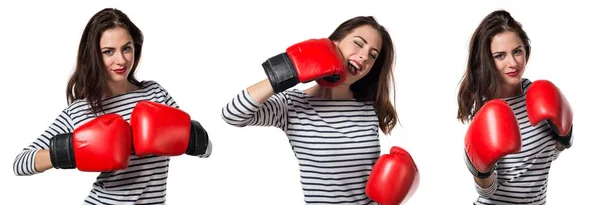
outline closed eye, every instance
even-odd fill
[[[363,45],[356,41],[354,41],[355,44],[361,48],[363,47]]]
[[[376,54],[372,53],[370,54],[373,59],[375,59],[379,56]]]

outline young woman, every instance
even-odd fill
[[[207,145],[204,150],[195,150],[193,154],[202,157],[209,157],[212,147],[204,130],[198,129],[190,133],[190,120],[185,118],[186,114],[176,109],[178,105],[165,89],[155,81],[138,81],[134,75],[142,53],[143,37],[142,32],[124,13],[116,9],[104,9],[95,14],[89,21],[82,35],[78,52],[76,68],[69,81],[66,90],[68,105],[41,136],[16,156],[13,168],[16,175],[23,176],[38,174],[53,168],[101,172],[83,204],[165,204],[165,199],[169,160],[175,147],[165,142],[158,147],[132,137],[143,136],[135,131],[146,129],[142,126],[131,126],[127,123],[133,116],[153,124],[152,129],[161,129],[162,122],[154,116],[169,117],[170,113],[176,113],[185,117],[170,116],[174,122],[177,117],[182,123],[181,129],[188,130],[183,136],[169,133],[180,132],[179,128],[168,128],[167,136],[151,133],[148,139],[168,137],[171,141],[178,138],[187,143],[189,139],[204,139]],[[196,138],[190,137],[197,131],[202,131],[202,137]],[[187,147],[178,147],[179,151]],[[199,128],[196,124],[191,128]]]
[[[499,10],[491,13],[483,20],[472,36],[467,70],[461,82],[458,97],[458,119],[463,122],[471,121],[465,140],[465,162],[474,176],[476,190],[480,195],[474,204],[545,204],[548,176],[552,161],[556,159],[563,150],[571,146],[572,112],[567,100],[557,87],[547,80],[531,81],[522,77],[525,71],[527,62],[531,54],[531,48],[529,38],[518,22],[507,11]]]
[[[285,132],[299,163],[305,200],[306,204],[369,204],[374,202],[365,194],[365,186],[372,168],[380,155],[380,146],[378,136],[379,128],[385,134],[389,134],[396,124],[397,114],[390,100],[390,89],[393,89],[393,72],[394,49],[390,34],[372,17],[357,17],[345,21],[326,39],[312,39],[290,46],[286,52],[269,59],[262,65],[268,77],[242,91],[222,109],[222,117],[229,124],[240,127],[251,126],[271,126],[279,128]],[[294,85],[316,80],[318,84],[305,90],[289,89]]]

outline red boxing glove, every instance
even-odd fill
[[[416,190],[419,184],[419,173],[417,167],[409,153],[402,148],[394,146],[390,150],[390,154],[384,154],[378,159],[371,172],[366,185],[366,192],[367,196],[376,202],[385,205],[399,205],[405,203],[413,194]]]
[[[71,169],[76,168],[81,171],[94,172],[103,172],[121,170],[128,167],[130,160],[132,141],[130,126],[119,114],[105,114],[94,119],[78,127],[73,133],[61,134],[50,139],[49,148],[51,162],[53,167],[61,169]]]
[[[573,113],[570,104],[560,90],[552,82],[545,80],[537,80],[530,85],[526,95],[526,105],[530,123],[534,126],[538,125],[542,121],[546,120],[552,129],[556,140],[567,148],[571,147],[572,143],[572,129]]]
[[[130,121],[133,133],[133,141],[134,151],[138,156],[143,157],[148,155],[165,156],[176,156],[184,154],[195,156],[201,155],[205,153],[209,142],[208,135],[202,126],[196,121],[191,120],[190,116],[182,110],[163,104],[150,101],[142,101],[137,103],[131,115]]]
[[[480,178],[486,178],[490,176],[495,169],[495,165],[498,160],[507,155],[520,152],[522,145],[520,130],[516,117],[510,107],[505,101],[498,99],[487,101],[475,115],[467,131],[465,138],[465,161],[469,169],[474,176]]]
[[[333,87],[342,83],[345,79],[347,65],[344,61],[342,56],[336,45],[330,40],[326,38],[320,39],[311,39],[293,45],[287,48],[286,52],[274,56],[265,61],[262,65],[267,76],[275,93],[284,91],[296,85],[301,82],[304,83],[316,80],[321,85],[327,87]]]

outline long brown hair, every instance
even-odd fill
[[[118,27],[126,29],[132,37],[134,46],[134,60],[133,67],[127,78],[128,81],[137,86],[141,86],[141,84],[134,76],[135,71],[141,56],[143,41],[143,35],[140,29],[134,24],[130,20],[127,15],[117,9],[106,8],[96,13],[88,22],[83,32],[80,42],[78,51],[76,67],[68,82],[66,92],[68,105],[72,103],[76,100],[85,99],[90,103],[91,111],[95,114],[103,112],[102,103],[102,97],[107,85],[106,78],[107,75],[99,44],[102,33],[107,30]]]
[[[495,63],[491,51],[491,44],[492,38],[496,35],[507,31],[516,33],[524,44],[526,62],[529,58],[531,50],[530,41],[526,33],[522,28],[521,24],[512,17],[509,12],[502,10],[498,10],[491,13],[484,18],[472,36],[470,41],[467,68],[461,80],[458,96],[458,111],[457,118],[463,123],[470,121],[487,100],[498,98],[501,80],[501,78],[496,70]]]
[[[353,97],[359,101],[374,101],[374,107],[378,117],[380,127],[384,134],[390,134],[392,129],[396,126],[398,116],[394,107],[390,101],[390,88],[395,98],[393,70],[395,54],[392,40],[386,28],[379,24],[375,18],[371,16],[360,16],[348,20],[339,25],[329,37],[331,41],[340,41],[356,28],[364,25],[368,25],[379,31],[382,39],[382,47],[379,55],[374,63],[372,68],[368,74],[351,85],[350,88],[353,93]]]

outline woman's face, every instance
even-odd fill
[[[100,48],[104,65],[108,74],[108,82],[122,83],[127,81],[127,77],[131,71],[134,63],[134,47],[132,37],[126,29],[119,27],[114,27],[116,28],[109,29],[103,32],[100,39]]]
[[[491,45],[491,53],[494,60],[497,71],[502,80],[502,84],[510,86],[520,86],[521,81],[526,65],[526,53],[523,42],[515,32],[508,32],[508,31],[496,35],[492,38]]]
[[[344,84],[350,85],[367,75],[380,53],[382,45],[382,41],[380,33],[373,27],[368,25],[364,25],[356,28],[345,37],[339,41],[335,42],[345,60],[347,60],[348,65],[346,78]]]

